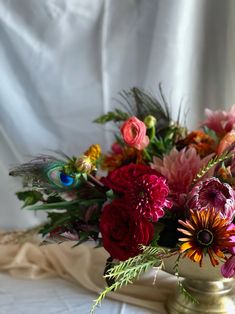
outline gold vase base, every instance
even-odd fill
[[[218,281],[209,281],[188,279],[184,279],[182,284],[185,288],[199,303],[194,303],[187,299],[183,293],[177,290],[176,294],[171,298],[170,298],[166,305],[167,310],[169,314],[235,314],[235,304],[232,296],[229,295],[232,288],[233,283],[233,279],[226,279]]]

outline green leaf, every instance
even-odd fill
[[[51,232],[57,228],[58,227],[63,226],[71,220],[71,217],[69,216],[64,216],[60,214],[60,217],[57,217],[57,219],[54,218],[51,222],[45,225],[39,232],[43,235],[45,235]]]
[[[125,112],[122,111],[118,109],[113,110],[115,111],[109,111],[108,113],[101,116],[93,121],[93,122],[101,124],[104,124],[111,121],[118,122],[127,120],[129,117],[129,115]]]
[[[114,193],[112,189],[108,190],[106,193],[107,199],[112,200],[115,198]]]
[[[79,240],[73,247],[73,248],[80,245],[81,244],[85,242],[89,239],[89,232],[81,231],[79,233]]]
[[[54,195],[49,195],[46,201],[48,203],[62,202],[63,200],[59,195],[53,194]]]
[[[37,191],[25,191],[21,192],[17,192],[16,194],[19,200],[25,201],[22,207],[23,208],[27,206],[32,205],[38,202],[39,201],[43,200],[43,194]]]
[[[59,209],[76,209],[78,207],[79,203],[79,201],[77,200],[73,201],[68,201],[52,203],[47,204],[35,205],[28,208],[30,210],[42,210]]]

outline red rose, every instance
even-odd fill
[[[102,235],[104,248],[108,251],[112,258],[117,259],[121,261],[127,260],[129,258],[137,255],[141,252],[139,246],[140,244],[147,245],[150,243],[153,238],[154,234],[154,229],[153,224],[148,221],[144,218],[140,218],[136,221],[132,216],[129,210],[128,204],[123,203],[121,200],[115,200],[111,203],[106,205],[103,210],[100,221],[100,230]]]
[[[128,192],[128,188],[132,187],[133,183],[133,181],[142,176],[146,174],[150,174],[154,175],[161,176],[158,171],[155,170],[150,168],[149,166],[140,164],[128,164],[128,165],[121,167],[110,172],[107,177],[103,177],[101,181],[102,181],[103,184],[117,192],[125,193]]]
[[[143,150],[149,143],[149,139],[146,135],[146,127],[144,123],[135,117],[134,116],[125,121],[121,127],[121,132],[124,140],[126,144],[139,150]]]

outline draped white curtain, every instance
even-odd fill
[[[13,193],[17,190],[14,179],[8,178],[8,168],[15,164],[27,160],[33,155],[59,149],[69,154],[80,154],[91,144],[99,141],[105,151],[111,142],[111,134],[106,127],[94,125],[90,121],[118,104],[113,100],[119,91],[135,86],[143,87],[158,95],[158,83],[162,83],[164,93],[171,107],[172,116],[176,117],[180,103],[184,112],[188,111],[187,118],[189,127],[196,127],[201,121],[204,108],[228,108],[235,100],[235,1],[231,0],[71,0],[0,0],[0,174],[0,227],[21,227],[36,224],[41,218],[31,213],[19,210],[20,205]]]

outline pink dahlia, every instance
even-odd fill
[[[166,178],[156,176],[156,175],[147,174],[140,177],[133,181],[131,186],[127,192],[125,197],[127,202],[130,206],[137,214],[153,221],[157,221],[157,220],[165,215],[164,207],[171,207],[172,203],[166,199],[169,193],[169,189],[166,183]]]
[[[223,136],[234,128],[235,124],[235,105],[233,105],[230,110],[229,112],[224,111],[220,110],[213,111],[209,109],[206,109],[205,112],[207,119],[203,124],[204,125],[211,129],[215,131],[219,137]]]
[[[201,210],[207,208],[215,208],[216,211],[221,213],[221,216],[228,219],[231,222],[235,215],[235,193],[231,186],[225,183],[223,183],[218,179],[213,177],[202,181],[195,185],[188,195],[187,205],[189,209]]]
[[[194,178],[201,168],[211,159],[211,154],[203,159],[198,155],[195,148],[191,147],[189,149],[185,148],[179,151],[174,147],[169,154],[164,156],[163,160],[157,157],[153,157],[153,162],[150,167],[156,170],[165,177],[167,178],[167,182],[173,194],[183,194],[188,192],[191,184]]]

